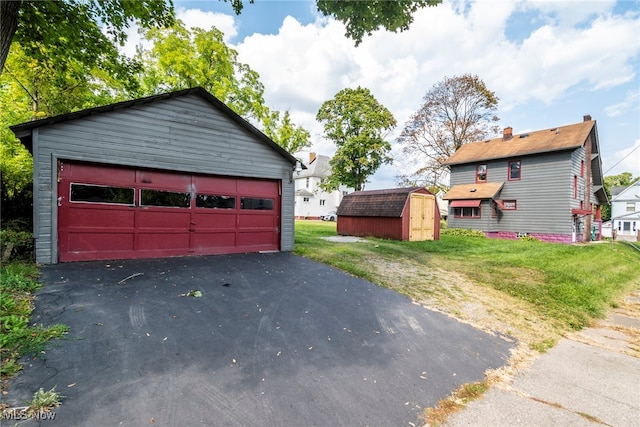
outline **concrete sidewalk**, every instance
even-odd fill
[[[527,369],[516,376],[511,382],[495,386],[480,399],[471,403],[462,411],[451,416],[445,425],[452,427],[469,426],[594,426],[600,425],[622,427],[640,426],[640,292],[636,291],[627,297],[622,307],[612,311],[607,318],[593,327],[578,332],[560,341],[558,345],[539,358]]]

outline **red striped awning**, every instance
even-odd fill
[[[481,202],[482,201],[478,199],[475,199],[471,200],[455,200],[450,202],[450,206],[453,208],[476,208],[480,206]]]

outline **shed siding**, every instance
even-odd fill
[[[56,210],[57,189],[50,186],[57,181],[57,169],[55,165],[58,159],[106,163],[124,166],[153,168],[196,173],[272,179],[281,180],[282,186],[281,251],[293,250],[294,236],[293,205],[294,185],[290,178],[292,165],[277,152],[260,142],[256,144],[256,137],[195,94],[151,102],[153,103],[112,111],[42,127],[33,131],[34,161],[34,208],[35,214],[34,233],[38,242],[36,256],[38,262],[47,263],[57,262],[57,227]]]
[[[337,232],[340,235],[347,235],[363,237],[371,236],[392,239],[403,240],[403,218],[375,217],[359,217],[339,216]]]
[[[516,200],[518,209],[499,212],[494,217],[492,204],[490,200],[483,201],[481,207],[481,219],[468,219],[454,218],[452,208],[449,214],[449,225],[453,227],[470,228],[494,233],[498,232],[568,234],[572,233],[571,208],[570,204],[573,188],[571,161],[572,155],[570,151],[563,151],[509,159],[502,159],[482,163],[487,164],[487,177],[489,182],[504,182],[504,187],[494,198],[502,200]],[[451,186],[455,185],[475,182],[475,164],[451,166]],[[508,164],[509,160],[521,160],[521,179],[517,181],[508,181]]]

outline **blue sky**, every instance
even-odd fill
[[[258,72],[265,87],[265,99],[270,108],[290,111],[294,120],[311,131],[313,145],[310,151],[331,156],[336,147],[322,137],[322,129],[315,121],[315,114],[322,103],[346,87],[367,87],[396,117],[399,126],[389,137],[393,140],[413,112],[419,108],[422,97],[437,82],[444,78],[467,73],[477,74],[500,99],[498,114],[501,127],[511,126],[516,134],[579,122],[587,113],[597,120],[604,172],[608,175],[628,171],[640,177],[640,4],[636,1],[531,1],[499,0],[488,2],[445,1],[441,6],[422,10],[414,15],[415,22],[408,31],[401,33],[377,31],[356,48],[353,42],[345,37],[343,24],[318,14],[314,2],[306,0],[258,0],[253,4],[246,3],[241,15],[236,16],[228,3],[217,1],[174,1],[178,16],[186,25],[207,28],[214,25],[225,33],[228,44],[239,52],[239,60]],[[394,144],[394,164],[383,168],[372,177],[367,189],[395,186],[395,176],[407,171],[416,160],[402,158],[398,144]],[[309,153],[297,153],[303,158]]]

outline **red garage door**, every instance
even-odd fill
[[[278,181],[230,177],[207,176],[152,170],[126,168],[94,164],[61,162],[59,166],[58,203],[58,225],[59,261],[141,258],[266,251],[278,250],[280,238],[280,186]]]

